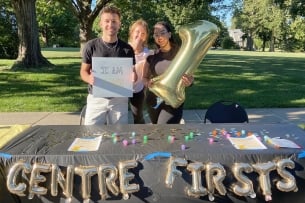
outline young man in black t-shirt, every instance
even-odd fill
[[[98,38],[88,41],[83,50],[81,67],[80,71],[80,75],[83,81],[89,84],[89,93],[87,97],[87,103],[85,119],[85,125],[106,124],[128,124],[128,97],[118,97],[108,98],[94,97],[92,94],[92,86],[94,83],[94,78],[92,72],[92,57],[124,57],[133,58],[133,64],[135,64],[135,56],[132,47],[127,43],[119,39],[117,35],[121,25],[121,19],[120,11],[114,7],[104,7],[100,13],[100,22],[99,24],[102,30],[102,36]],[[135,75],[133,79],[137,79]]]

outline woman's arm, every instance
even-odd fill
[[[149,68],[149,64],[146,59],[144,62],[143,68],[143,72],[142,79],[145,87],[150,87],[151,83],[150,77],[151,77],[150,71]]]

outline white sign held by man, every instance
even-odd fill
[[[132,62],[132,58],[107,57],[106,57],[92,57],[92,67],[94,78],[93,90],[92,93],[94,97],[131,97],[133,93],[132,73],[132,68],[133,64]]]

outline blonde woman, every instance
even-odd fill
[[[134,124],[144,124],[145,122],[143,115],[144,103],[144,86],[142,78],[144,61],[145,61],[148,55],[150,55],[150,51],[147,46],[148,36],[148,26],[147,22],[142,19],[139,19],[133,23],[130,27],[129,32],[129,43],[132,47],[135,53],[135,57],[136,61],[135,67],[136,73],[138,77],[133,86],[133,97],[129,99],[130,108],[133,114]]]

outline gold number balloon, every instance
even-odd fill
[[[179,51],[173,60],[170,65],[164,73],[152,79],[153,83],[150,89],[151,91],[161,98],[168,104],[175,108],[179,106],[184,102],[185,98],[185,87],[182,82],[181,78],[183,74],[187,74],[192,75],[198,66],[217,37],[218,35],[218,29],[216,25],[212,23],[207,21],[202,20],[194,23],[182,26],[179,29],[179,35],[182,41],[182,45]]]

